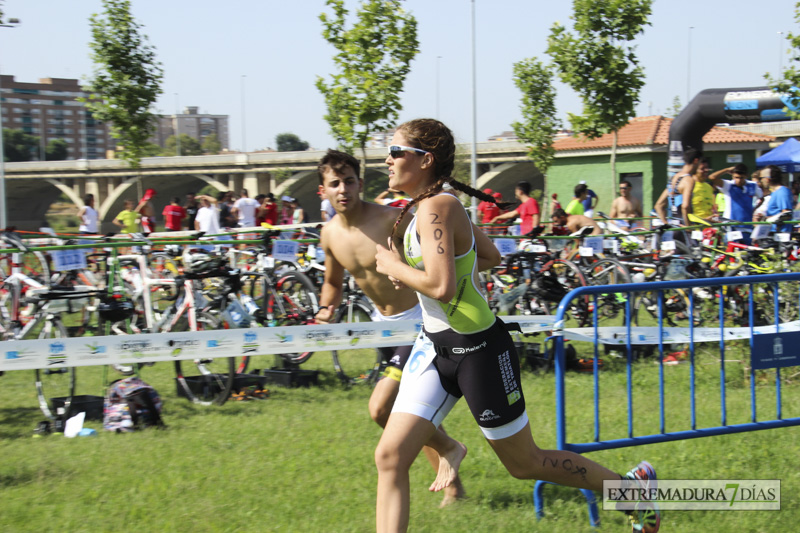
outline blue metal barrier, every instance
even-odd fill
[[[555,392],[557,449],[581,453],[647,444],[800,425],[800,417],[783,418],[782,407],[780,366],[800,365],[800,343],[796,343],[794,349],[783,362],[761,364],[762,357],[753,358],[756,348],[756,340],[775,339],[781,331],[779,283],[800,284],[800,273],[777,274],[637,283],[612,286],[585,286],[572,290],[561,301],[556,312],[554,336],[555,350]],[[603,440],[601,434],[599,395],[599,360],[601,340],[598,324],[598,295],[621,293],[626,295],[624,323],[626,333],[624,346],[626,354],[627,437]],[[593,401],[594,433],[593,442],[569,442],[567,435],[565,376],[567,368],[565,353],[565,324],[574,300],[592,298],[594,355],[593,374],[594,397]],[[647,435],[634,435],[634,426],[632,365],[633,361],[632,322],[632,303],[636,298],[636,293],[657,293],[658,369],[659,432]],[[690,429],[678,431],[666,431],[665,414],[664,346],[676,342],[665,338],[665,312],[664,291],[680,290],[688,302],[690,406]],[[750,358],[750,422],[731,425],[727,423],[725,368],[725,286],[747,286],[747,298]],[[697,412],[695,382],[695,330],[701,327],[695,325],[696,298],[695,291],[709,291],[716,291],[717,316],[719,332],[720,360],[720,426],[697,428]],[[776,415],[772,420],[757,420],[755,376],[756,368],[775,368]],[[771,296],[773,303],[771,328],[775,333],[761,335],[762,331],[756,330],[756,308],[753,295],[757,290],[763,295]],[[542,517],[544,505],[542,494],[543,487],[550,482],[537,481],[533,493],[533,500],[538,519]],[[589,509],[590,522],[593,527],[599,524],[599,516],[595,497],[591,491],[583,490]],[[794,333],[783,332],[783,336],[800,335],[795,324]],[[800,311],[800,295],[794,303]],[[759,342],[762,352],[764,343]]]

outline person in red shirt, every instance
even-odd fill
[[[482,224],[488,224],[497,216],[501,214],[500,208],[495,203],[486,201],[481,201],[477,207],[478,212],[482,214],[481,221]],[[488,234],[497,234],[497,227],[488,227],[483,230]],[[492,195],[494,194],[490,187],[483,190],[484,194]]]
[[[187,214],[185,208],[180,205],[180,197],[173,197],[170,204],[164,207],[162,214],[164,217],[166,231],[180,231],[182,227],[182,223]]]
[[[525,235],[540,224],[540,211],[538,202],[530,196],[531,184],[525,181],[521,181],[516,185],[515,192],[515,197],[521,203],[516,209],[497,216],[490,222],[493,223],[504,220],[512,220],[518,217],[521,219],[520,230],[520,234]]]
[[[277,225],[278,221],[278,206],[275,200],[273,193],[268,193],[262,203],[258,211],[258,215],[263,218],[263,221],[271,225]]]

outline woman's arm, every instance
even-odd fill
[[[403,262],[396,250],[390,251],[384,246],[378,244],[376,256],[378,272],[391,276],[406,286],[431,298],[448,303],[455,295],[456,288],[455,269],[455,244],[457,235],[455,228],[468,228],[469,220],[463,208],[455,197],[448,195],[440,195],[425,200],[418,205],[416,229],[420,236],[424,270],[418,270]]]
[[[502,261],[502,256],[491,239],[476,226],[472,223],[472,230],[475,237],[477,256],[477,267],[479,271],[487,270],[499,265]]]

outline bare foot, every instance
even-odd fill
[[[465,445],[455,440],[456,445],[444,455],[439,455],[439,466],[437,476],[429,489],[431,491],[440,491],[451,485],[458,478],[458,470],[462,461],[467,453],[467,449]]]
[[[443,490],[445,496],[438,507],[443,508],[454,503],[458,500],[464,499],[466,495],[464,488],[459,477],[456,477],[452,483]]]

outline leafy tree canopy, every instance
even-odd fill
[[[768,72],[765,76],[771,86],[772,86],[779,92],[788,95],[787,107],[786,110],[791,118],[796,119],[800,118],[800,112],[797,111],[800,107],[800,67],[800,35],[789,32],[786,37],[787,42],[792,55],[788,67],[778,74],[779,79],[773,79]],[[794,19],[796,23],[800,23],[800,1],[795,4]]]
[[[97,121],[110,122],[111,134],[122,148],[122,157],[132,167],[137,168],[155,124],[156,116],[151,112],[151,108],[162,91],[160,85],[163,75],[160,64],[156,61],[154,48],[147,44],[147,37],[141,34],[139,24],[132,18],[130,0],[103,0],[104,13],[91,15],[90,20],[92,39],[90,45],[95,68],[93,76],[84,89],[91,95],[82,99]]]
[[[202,149],[204,153],[209,155],[213,155],[217,154],[221,152],[222,148],[221,144],[216,133],[211,133],[204,138],[202,144]]]
[[[529,146],[529,156],[542,173],[546,173],[555,158],[555,150],[553,146],[554,137],[561,127],[561,122],[556,116],[556,106],[555,102],[556,92],[552,84],[554,75],[552,66],[546,66],[535,58],[531,58],[515,63],[513,67],[514,83],[522,93],[521,109],[523,118],[523,122],[514,122],[512,126],[517,137]]]
[[[635,47],[621,43],[630,41],[643,32],[643,27],[649,23],[652,0],[608,0],[601,2],[593,0],[574,0],[573,5],[574,34],[558,23],[553,26],[548,41],[547,53],[553,58],[561,79],[580,95],[583,103],[583,115],[568,114],[574,130],[591,138],[596,138],[610,132],[619,131],[635,114],[635,106],[639,99],[639,93],[645,82],[644,73],[634,52]]]
[[[68,143],[63,139],[58,138],[56,139],[51,139],[48,143],[45,150],[45,159],[48,161],[55,161],[66,160],[68,156]]]
[[[19,129],[11,129],[3,128],[3,154],[6,162],[22,162],[35,160],[39,146],[39,138],[26,133]]]
[[[292,133],[282,133],[277,135],[275,140],[278,152],[297,151],[306,151],[309,147],[309,143],[300,139],[298,136]]]
[[[343,0],[327,0],[326,5],[332,9],[332,13],[322,13],[319,17],[323,25],[322,35],[338,51],[333,58],[337,71],[328,82],[318,76],[316,85],[325,98],[327,109],[326,119],[341,148],[352,153],[357,147],[362,150],[362,163],[365,158],[364,149],[372,133],[389,129],[395,126],[401,109],[400,95],[412,60],[418,52],[417,20],[404,10],[399,0],[364,0],[354,17],[350,17]],[[347,28],[347,22],[353,23]]]
[[[184,156],[203,155],[204,151],[199,141],[191,136],[183,133],[179,135],[180,142],[179,155]],[[167,156],[174,156],[178,155],[177,139],[175,135],[168,137],[165,141],[165,146],[162,155]]]

